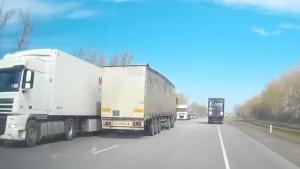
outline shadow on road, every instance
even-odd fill
[[[2,140],[0,143],[0,147],[7,148],[13,148],[17,149],[24,148],[30,148],[26,146],[24,142],[20,141],[14,141],[6,140]],[[40,146],[41,145],[55,143],[61,142],[65,142],[65,140],[61,137],[63,136],[57,136],[53,137],[43,138],[40,143],[35,146],[36,147]]]
[[[100,131],[98,132],[86,133],[82,135],[77,136],[74,138],[76,141],[76,138],[83,138],[94,137],[105,138],[124,139],[139,139],[143,137],[145,137],[143,131]],[[19,141],[9,141],[1,140],[0,143],[0,147],[5,148],[14,148],[16,149],[27,148],[24,143],[25,142]],[[47,137],[42,139],[41,141],[36,147],[47,144],[51,144],[63,142],[66,142],[63,137],[64,136],[55,136],[53,137]]]
[[[198,121],[195,123],[200,124],[208,124],[208,122],[206,121]]]
[[[139,139],[143,137],[144,137],[144,132],[142,131],[102,131],[101,134],[98,135],[98,137],[102,138],[106,138],[123,139]]]

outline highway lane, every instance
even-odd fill
[[[296,169],[297,167],[265,146],[253,139],[234,127],[225,123],[224,125],[211,124],[207,124],[205,119],[199,119],[188,121],[177,121],[175,129],[165,130],[160,134],[153,137],[149,136],[144,136],[138,133],[121,133],[101,134],[96,136],[84,137],[78,137],[70,142],[56,140],[51,142],[42,144],[32,148],[26,148],[16,145],[0,146],[0,169],[38,169],[42,168],[49,169],[113,169],[117,168],[128,169],[151,169],[155,168],[168,169],[193,169],[197,168],[218,169],[246,169],[250,168],[279,169]],[[223,143],[223,148],[222,150],[221,139]]]

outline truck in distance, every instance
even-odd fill
[[[175,86],[165,77],[147,65],[128,65],[126,66],[111,66],[103,67],[102,103],[101,116],[103,129],[122,130],[141,130],[145,131],[145,134],[152,136],[160,132],[161,128],[174,128],[176,117],[176,103]]]
[[[225,99],[223,98],[209,98],[208,101],[208,123],[211,123],[216,122],[222,124],[223,124],[224,116],[224,109]]]
[[[177,108],[177,120],[189,120],[190,118],[190,110],[188,105],[178,105]]]
[[[15,140],[24,141],[27,146],[34,146],[44,137],[62,134],[66,140],[70,140],[75,136],[77,132],[86,132],[97,131],[100,127],[101,82],[102,80],[101,69],[96,66],[79,59],[59,50],[51,49],[37,49],[7,54],[0,62],[0,140]]]

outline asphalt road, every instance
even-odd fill
[[[195,169],[199,168],[208,169],[252,169],[256,168],[267,169],[296,169],[296,166],[268,148],[242,132],[238,129],[225,123],[224,125],[211,124],[207,124],[205,119],[199,119],[188,121],[177,121],[175,129],[165,130],[157,136],[144,136],[138,133],[120,133],[102,134],[94,136],[84,137],[78,137],[69,142],[57,140],[52,140],[32,148],[25,148],[17,144],[0,146],[0,169],[69,169],[155,169]]]

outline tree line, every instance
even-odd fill
[[[189,106],[191,109],[191,115],[202,116],[207,116],[207,106],[202,105],[196,102],[189,103],[189,99],[185,94],[181,93],[177,93],[178,106],[179,105],[184,104],[189,105]]]
[[[252,120],[261,120],[269,122],[291,124],[300,124],[300,68],[299,66],[282,75],[281,77],[270,82],[260,94],[252,98],[247,101],[242,105],[237,105],[235,108],[235,112],[241,117],[245,119]]]

